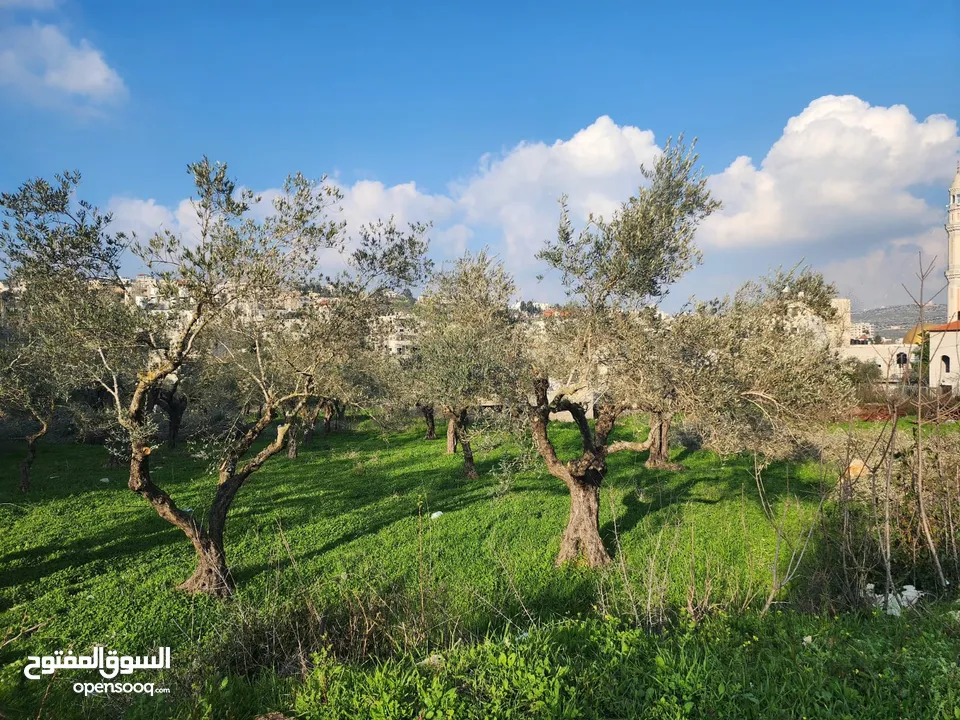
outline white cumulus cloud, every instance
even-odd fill
[[[903,301],[901,282],[911,283],[917,250],[944,258],[946,247],[942,206],[935,193],[949,184],[960,143],[956,121],[940,114],[918,121],[905,106],[875,107],[853,96],[818,98],[787,122],[782,134],[758,164],[744,155],[707,179],[713,192],[723,203],[723,209],[707,220],[697,240],[706,251],[705,266],[697,270],[694,286],[684,280],[676,293],[728,292],[745,279],[764,274],[770,266],[794,264],[803,257],[864,305]],[[649,166],[661,150],[652,132],[602,116],[586,128],[555,142],[524,142],[500,154],[483,156],[470,176],[451,182],[446,193],[428,193],[411,181],[391,186],[369,179],[348,185],[333,179],[343,191],[343,216],[351,228],[392,215],[401,226],[413,221],[431,221],[434,259],[446,259],[487,244],[516,276],[523,296],[559,301],[563,293],[554,286],[536,284],[533,277],[545,269],[534,257],[546,239],[555,235],[559,216],[558,197],[567,193],[575,221],[582,221],[591,212],[608,216],[642,183],[641,164]],[[121,207],[143,227],[167,223],[180,228],[184,205],[172,210],[146,201],[127,200]]]
[[[127,92],[125,85],[117,71],[107,64],[102,53],[84,38],[75,43],[56,25],[34,23],[30,25],[17,25],[0,29],[0,84],[35,102],[48,103],[67,100],[90,109],[123,99]]]
[[[393,216],[398,226],[404,227],[411,222],[441,222],[449,218],[456,208],[455,202],[449,196],[424,193],[419,190],[413,181],[388,187],[379,181],[361,180],[349,187],[339,186],[344,196],[342,203],[344,217],[350,227],[356,227]]]
[[[189,199],[182,200],[172,209],[151,199],[146,200],[134,198],[115,196],[109,200],[106,210],[112,214],[111,230],[135,234],[139,240],[145,241],[158,232],[168,231],[181,236],[185,242],[192,244],[199,242],[199,222],[194,209]]]
[[[798,116],[789,119],[782,135],[757,167],[750,158],[741,155],[722,172],[710,177],[710,186],[725,207],[706,221],[702,235],[703,243],[723,248],[777,245],[857,238],[883,239],[924,231],[941,218],[942,210],[918,196],[916,187],[948,183],[952,175],[952,159],[960,147],[956,121],[938,114],[919,122],[905,106],[878,107],[852,96],[824,96],[810,103]]]
[[[567,140],[558,140],[553,143],[522,143],[500,157],[483,156],[473,177],[453,184],[452,189],[468,224],[494,226],[502,231],[507,256],[530,259],[546,238],[556,231],[559,214],[558,199],[563,193],[568,195],[572,213],[582,219],[591,212],[608,216],[637,188],[641,178],[640,163],[649,164],[659,151],[652,132],[629,126],[619,126],[609,117],[603,116]]]

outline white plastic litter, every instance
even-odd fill
[[[100,482],[105,483],[111,482],[110,481],[110,479],[106,477],[100,479]]]
[[[441,655],[437,654],[433,654],[418,663],[417,662],[418,666],[428,666],[439,669],[443,664],[443,659]]]
[[[902,592],[898,593],[895,592],[890,594],[889,598],[885,598],[884,593],[877,594],[875,591],[875,585],[871,583],[866,586],[864,595],[874,606],[880,609],[884,609],[888,615],[896,616],[900,616],[903,608],[909,608],[916,604],[920,597],[926,594],[921,591],[916,590],[915,586],[911,585],[905,585]]]
[[[430,515],[430,519],[433,520],[438,518],[443,515],[443,511],[436,511]]]

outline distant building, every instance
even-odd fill
[[[909,375],[910,363],[917,348],[916,342],[919,332],[915,329],[910,331],[900,342],[877,344],[873,343],[873,326],[869,323],[853,323],[851,317],[851,305],[849,299],[835,299],[832,304],[837,312],[836,318],[829,328],[830,341],[838,348],[841,358],[872,363],[879,368],[882,380],[886,383],[899,383]]]
[[[841,357],[877,364],[886,382],[899,382],[909,375],[911,362],[920,351],[920,344],[925,336],[930,340],[930,358],[928,380],[931,387],[950,387],[953,392],[960,392],[960,162],[956,175],[950,187],[946,227],[948,235],[947,302],[947,324],[925,323],[916,325],[907,331],[900,342],[873,343],[874,329],[870,323],[853,323],[850,314],[850,301],[845,299],[834,300],[834,306],[838,312],[838,318],[832,329],[832,336],[838,343]],[[902,326],[890,326],[888,330],[899,330]]]
[[[379,318],[380,322],[385,324],[386,335],[385,333],[384,347],[389,354],[400,356],[409,355],[417,349],[416,342],[417,333],[416,319],[413,315],[405,313],[397,313]]]
[[[160,299],[159,286],[156,280],[153,276],[141,274],[132,280],[125,283],[128,296],[138,307],[149,307],[157,305]]]
[[[554,307],[551,303],[531,301],[518,301],[511,306],[512,310],[520,312],[521,311],[531,313],[542,313]]]

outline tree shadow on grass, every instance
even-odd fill
[[[118,561],[177,543],[184,543],[185,547],[190,548],[183,534],[159,518],[149,523],[139,517],[119,525],[114,524],[99,533],[63,542],[52,542],[0,555],[0,589],[31,584],[62,571],[71,571],[79,579],[84,579],[107,568]]]
[[[682,470],[650,469],[638,463],[649,455],[645,453],[638,456],[632,487],[624,477],[627,473],[625,467],[610,485],[624,489],[622,504],[623,510],[619,517],[604,524],[600,533],[606,538],[612,538],[615,532],[623,534],[635,529],[646,517],[672,507],[682,507],[689,504],[715,505],[743,497],[762,508],[762,501],[756,482],[751,457],[730,458],[711,467],[690,466]],[[820,489],[817,482],[796,475],[796,462],[785,461],[771,464],[762,472],[765,500],[773,505],[788,496],[817,496]],[[710,455],[684,448],[673,455],[672,459],[713,459]]]
[[[405,502],[396,502],[372,512],[344,504],[344,514],[348,513],[354,521],[349,528],[327,538],[325,542],[297,555],[295,559],[297,563],[307,563],[338,548],[355,542],[365,537],[379,534],[383,530],[403,521],[415,519],[418,515],[417,502],[412,498],[407,498]],[[429,512],[454,513],[490,499],[486,486],[471,488],[460,488],[434,492],[429,495]],[[249,582],[266,571],[275,569],[275,565],[260,563],[256,565],[240,567],[233,572],[238,582]],[[271,503],[268,507],[276,510],[278,505]],[[335,517],[335,513],[326,517]]]

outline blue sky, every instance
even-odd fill
[[[862,306],[902,300],[905,260],[919,248],[932,252],[946,241],[939,218],[960,147],[960,4],[948,0],[807,2],[666,3],[279,3],[213,2],[117,3],[64,0],[0,0],[0,187],[8,191],[27,178],[68,168],[82,170],[85,198],[115,210],[117,221],[145,233],[152,224],[184,224],[176,209],[190,191],[184,167],[203,153],[228,162],[241,183],[259,190],[278,187],[289,171],[331,175],[357,198],[349,203],[357,220],[382,212],[435,222],[438,260],[487,243],[506,260],[528,296],[556,299],[554,288],[535,285],[534,245],[555,226],[554,195],[566,190],[585,212],[623,199],[639,179],[635,166],[681,130],[699,137],[702,160],[728,210],[704,235],[705,264],[676,288],[675,297],[717,295],[772,266],[805,258],[837,281]]]

